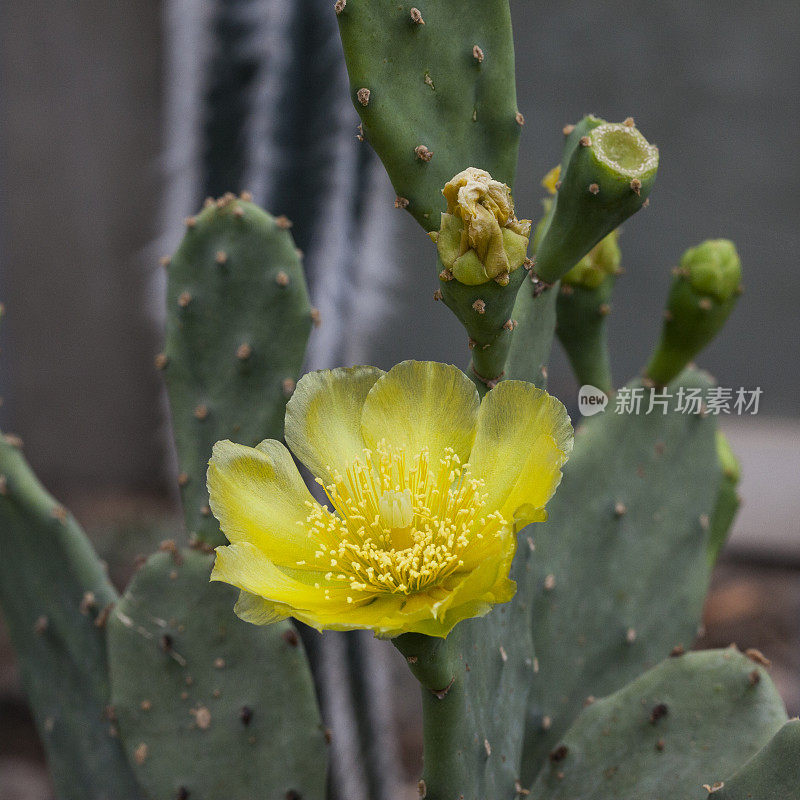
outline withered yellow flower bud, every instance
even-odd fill
[[[445,268],[451,271],[455,279],[466,285],[478,285],[493,279],[503,284],[508,282],[508,275],[520,267],[526,258],[531,226],[531,220],[519,220],[515,217],[513,200],[509,186],[493,179],[485,170],[470,167],[460,173],[445,185],[442,193],[447,201],[447,212],[442,214],[440,232],[431,236],[436,240],[439,256]]]

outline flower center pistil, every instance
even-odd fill
[[[507,530],[508,524],[499,512],[487,510],[483,481],[469,476],[469,464],[463,465],[450,447],[437,462],[432,463],[427,447],[409,459],[402,448],[392,447],[383,440],[372,450],[366,450],[348,466],[344,475],[332,471],[333,482],[326,485],[319,479],[335,511],[309,502],[309,514],[305,523],[308,535],[318,543],[315,568],[326,570],[326,581],[343,581],[356,592],[412,594],[440,583],[480,557],[480,552]]]

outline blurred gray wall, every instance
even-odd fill
[[[150,365],[160,343],[148,310],[157,299],[146,297],[157,254],[147,249],[158,233],[163,8],[160,0],[116,4],[94,0],[53,2],[2,3],[0,33],[0,192],[0,287],[8,312],[2,327],[3,354],[0,363],[3,427],[23,435],[31,461],[53,487],[156,483],[163,477],[163,434],[158,381]],[[725,333],[700,359],[726,385],[764,388],[762,414],[797,415],[800,286],[793,266],[800,248],[797,135],[800,125],[800,12],[796,3],[561,2],[539,3],[514,0],[520,104],[526,118],[516,192],[519,213],[534,217],[539,213],[540,178],[559,158],[562,126],[590,111],[616,121],[632,114],[644,132],[661,147],[661,170],[650,208],[626,224],[622,241],[627,275],[619,282],[612,321],[615,368],[620,381],[636,372],[647,357],[658,330],[670,269],[685,248],[707,237],[729,236],[737,241],[745,264],[747,291]],[[373,362],[386,366],[410,356],[465,362],[464,334],[447,310],[430,299],[436,284],[429,242],[408,217],[402,225],[405,278],[373,347]],[[567,398],[574,388],[562,358],[555,357],[552,388]]]
[[[0,297],[7,307],[1,333],[0,385],[4,400],[2,427],[22,435],[28,456],[44,480],[56,491],[82,485],[147,484],[160,480],[163,447],[160,434],[159,385],[151,364],[159,342],[145,311],[146,270],[157,260],[147,250],[154,237],[159,204],[161,0],[124,3],[90,0],[56,3],[45,0],[3,2],[0,14]]]

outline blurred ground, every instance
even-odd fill
[[[705,632],[696,645],[701,648],[724,647],[734,642],[741,648],[757,647],[772,661],[771,674],[792,715],[800,715],[800,569],[775,565],[749,557],[745,561],[728,554],[715,571],[705,613]],[[18,674],[5,630],[0,619],[0,800],[52,800],[53,796],[44,761],[44,756],[18,680]],[[81,504],[80,498],[73,498],[72,505],[107,561],[114,581],[121,586],[128,581],[137,554],[151,552],[156,544],[177,528],[177,520],[166,514],[164,502],[146,502],[142,496],[122,498],[110,496],[98,503],[96,497]],[[418,720],[409,718],[401,725],[403,764],[408,773],[409,785],[415,788],[420,766],[422,745]],[[406,706],[410,717],[420,712],[417,699],[410,694]],[[415,692],[414,684],[399,677],[403,685],[398,691]],[[151,509],[143,522],[140,511],[143,507]]]

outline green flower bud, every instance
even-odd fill
[[[646,375],[660,385],[665,385],[674,379],[683,369],[720,331],[735,306],[740,292],[741,264],[733,243],[722,239],[706,241],[684,253],[679,266],[673,272],[674,276],[665,311],[661,339],[646,369]]]
[[[584,258],[562,277],[562,283],[584,287],[588,289],[596,289],[609,276],[619,273],[621,260],[621,251],[618,244],[619,229],[616,229],[597,244]]]
[[[733,243],[725,238],[706,241],[686,251],[681,260],[680,268],[685,274],[697,294],[711,296],[721,303],[726,302],[738,292],[742,275],[740,259]]]
[[[514,214],[514,205],[509,186],[494,180],[488,172],[471,167],[457,175],[445,185],[442,193],[447,201],[447,212],[442,214],[440,231],[430,235],[437,243],[438,254],[443,266],[462,284],[477,285],[493,280],[502,285],[508,284],[510,274],[520,267],[526,259],[531,226],[531,220],[517,220]]]

